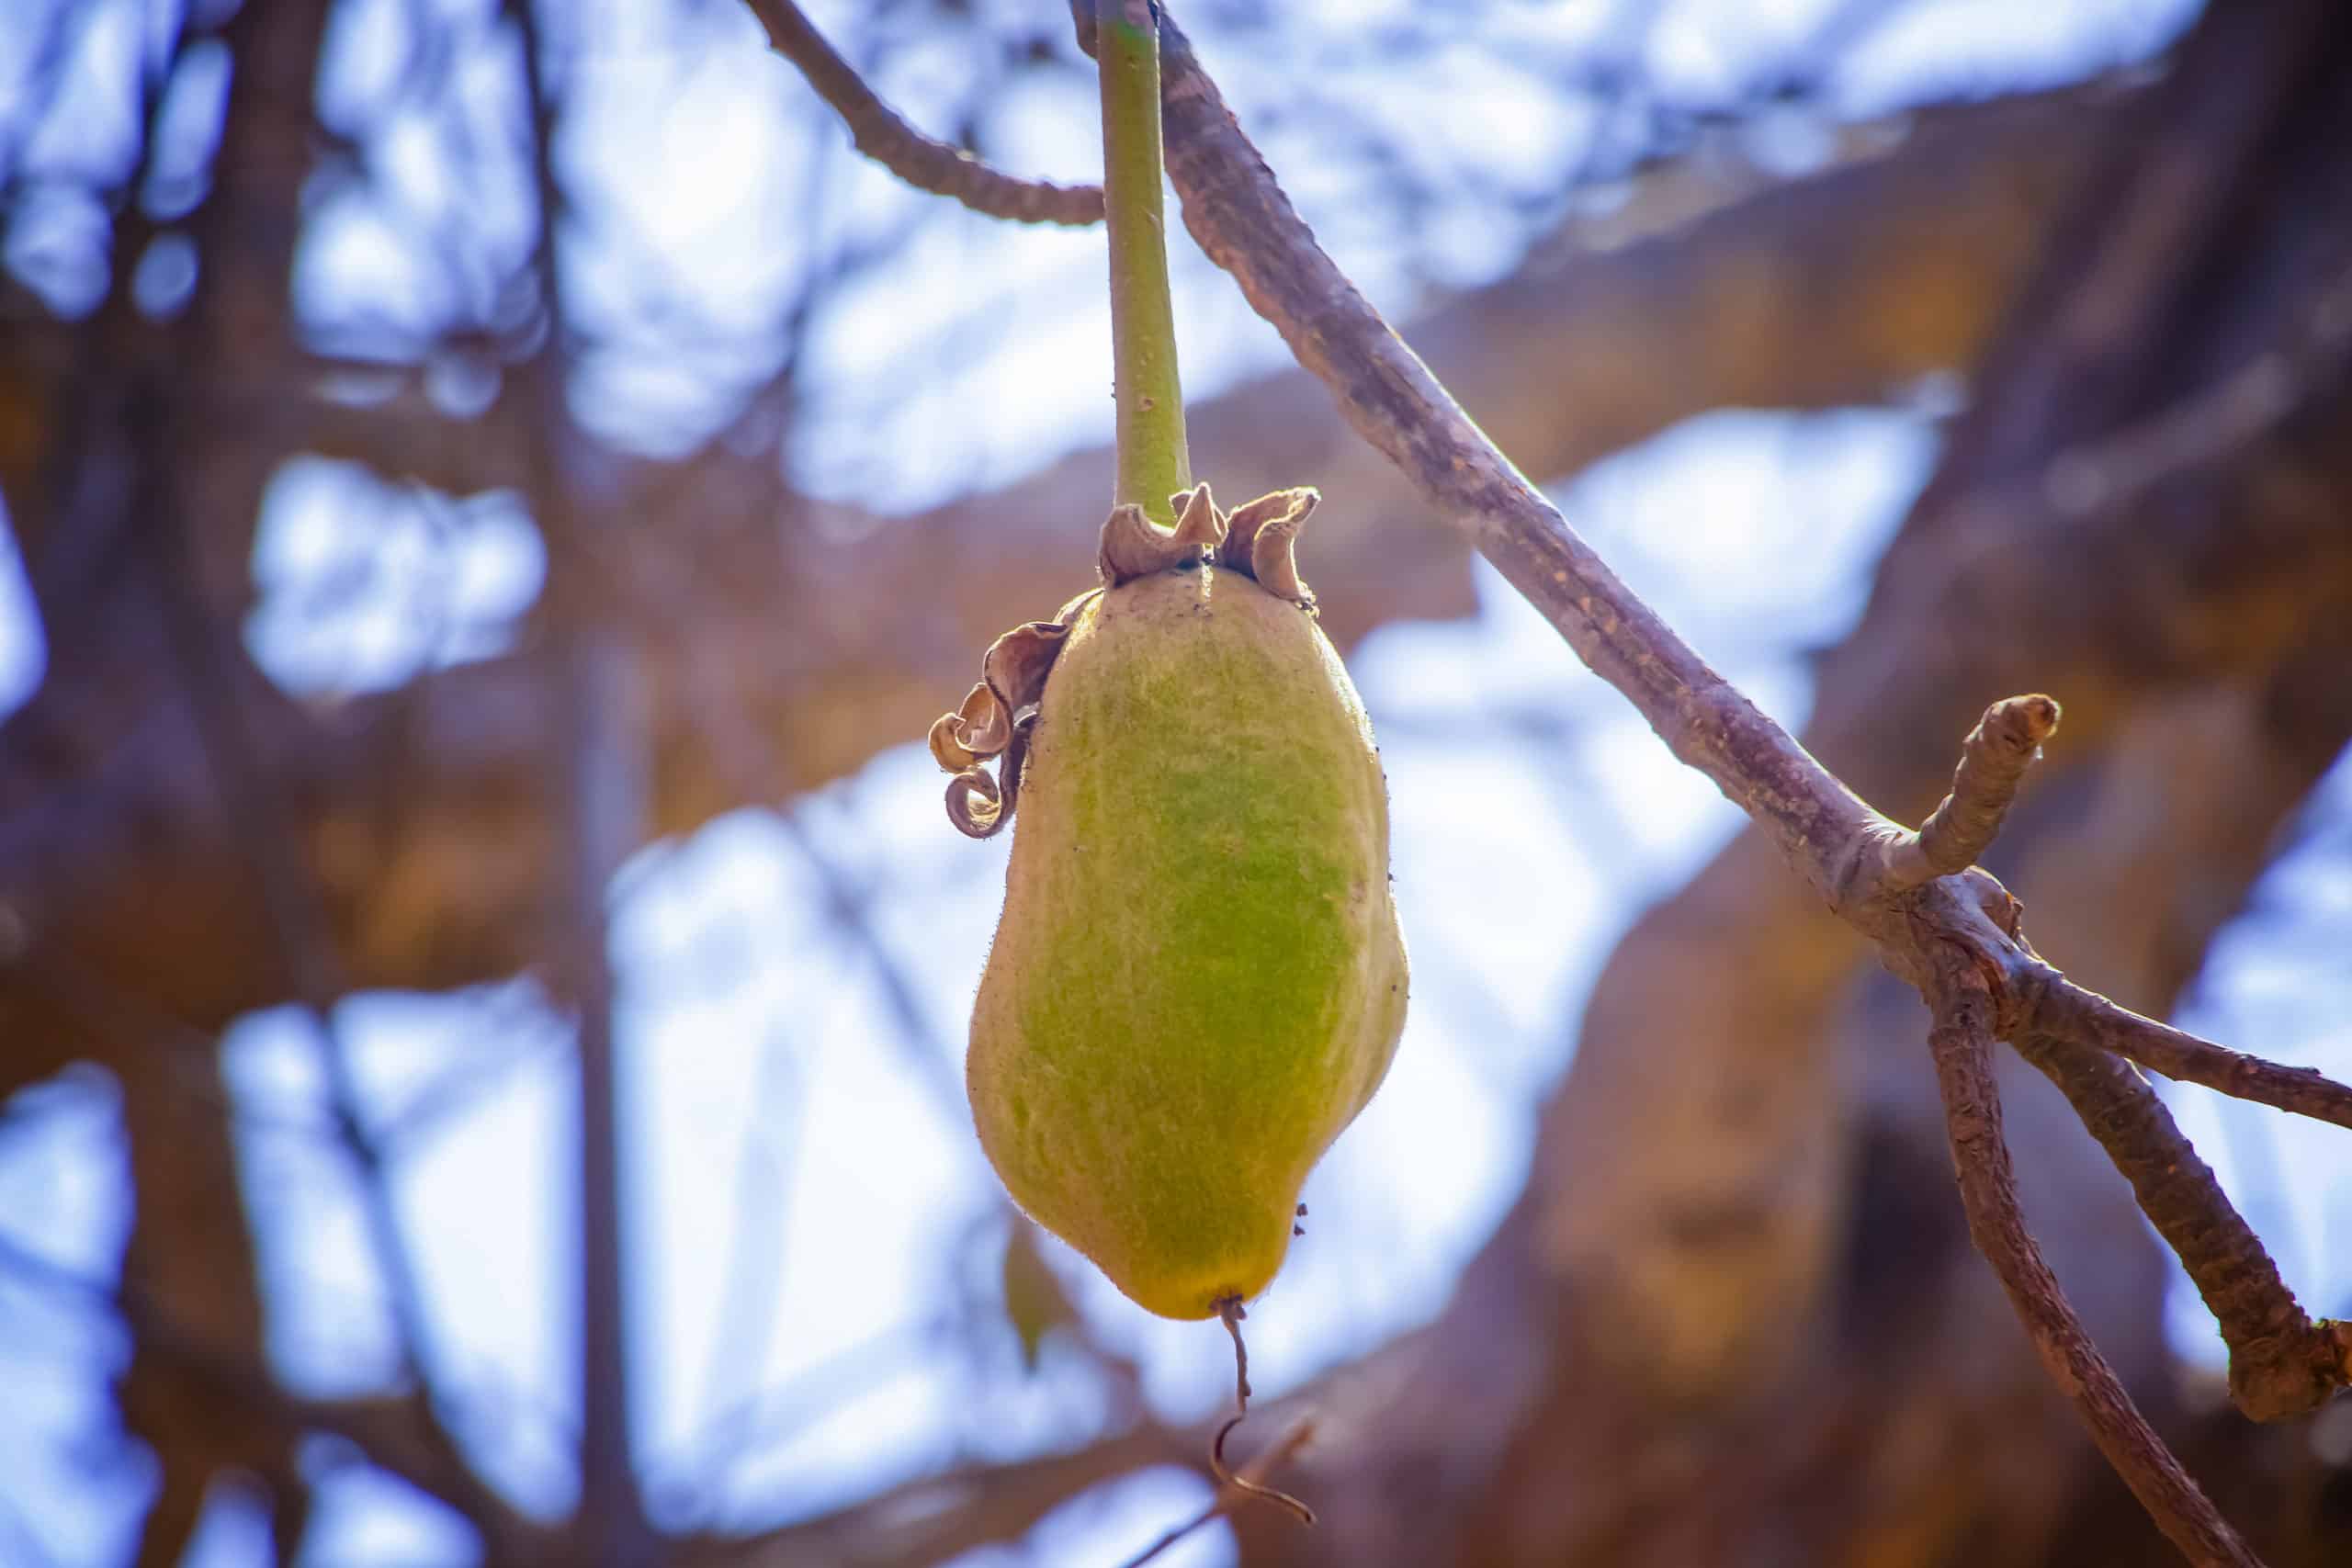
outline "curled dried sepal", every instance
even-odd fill
[[[1069,635],[1069,625],[1059,620],[1025,623],[999,637],[983,658],[983,680],[973,687],[957,711],[942,716],[932,728],[930,745],[935,759],[948,772],[961,771],[1004,751],[1012,740],[1015,716],[1039,700],[1060,641]]]
[[[1294,550],[1296,536],[1319,501],[1319,492],[1308,486],[1271,492],[1245,503],[1227,515],[1226,534],[1216,551],[1217,563],[1252,577],[1270,592],[1312,610],[1316,602],[1297,572]]]
[[[1000,704],[1007,728],[991,750],[1002,750],[1012,739],[1010,726],[1012,718],[1042,699],[1045,683],[1063,639],[1069,635],[1069,627],[1065,620],[1027,622],[999,637],[983,657],[983,682]]]
[[[1189,561],[1199,561],[1213,540],[1196,537],[1197,528],[1170,531],[1151,522],[1139,505],[1129,503],[1114,508],[1102,528],[1098,554],[1098,570],[1106,586],[1114,587]],[[1189,495],[1198,496],[1203,492],[1198,488]],[[1197,509],[1187,504],[1188,513]]]
[[[1196,546],[1204,550],[1213,549],[1222,541],[1227,531],[1227,520],[1214,504],[1209,486],[1204,481],[1192,489],[1170,497],[1171,509],[1179,515],[1174,536],[1179,544]]]
[[[944,715],[933,725],[928,741],[934,759],[953,776],[946,789],[946,810],[952,823],[969,837],[990,838],[1010,822],[1017,796],[1028,728],[1062,640],[1069,635],[1070,621],[1098,589],[1069,601],[1054,620],[1025,623],[999,637],[983,658],[983,680],[975,685],[956,711]],[[984,764],[1001,755],[997,776],[990,776]]]
[[[984,839],[993,836],[1010,823],[1016,806],[1030,734],[1036,716],[1033,708],[1012,725],[1011,738],[1000,764],[1000,777],[992,777],[985,769],[977,765],[956,773],[947,785],[944,801],[951,823],[969,837]]]
[[[975,767],[956,773],[949,781],[945,793],[945,807],[952,825],[967,836],[981,840],[992,836],[1010,819],[1001,793],[994,778],[984,768]]]
[[[983,756],[991,755],[1002,747],[984,748],[978,743],[1001,708],[985,682],[975,684],[958,710],[942,715],[930,730],[929,745],[935,761],[947,772],[957,773],[973,768]]]
[[[1170,568],[1207,558],[1226,535],[1225,519],[1215,506],[1208,486],[1204,483],[1170,496],[1170,506],[1179,520],[1172,532],[1151,522],[1139,506],[1126,504],[1113,509],[1101,531],[1097,567],[1106,585],[1114,587]]]

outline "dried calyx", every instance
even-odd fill
[[[1216,507],[1205,482],[1170,499],[1178,522],[1173,531],[1152,523],[1138,505],[1114,507],[1102,526],[1097,562],[1102,584],[1070,600],[1052,619],[1024,623],[997,638],[983,658],[982,675],[957,710],[943,715],[930,729],[930,749],[942,768],[953,774],[946,790],[946,812],[956,829],[973,838],[990,838],[1010,823],[1015,807],[1027,743],[1053,663],[1078,615],[1095,597],[1163,570],[1196,569],[1205,563],[1250,577],[1268,592],[1314,614],[1315,598],[1297,573],[1294,551],[1296,536],[1320,498],[1313,488],[1293,488],[1261,496],[1227,513]],[[993,776],[986,764],[1001,759]]]

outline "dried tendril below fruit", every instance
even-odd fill
[[[1364,711],[1296,573],[1292,545],[1317,498],[1312,490],[1284,490],[1221,513],[1204,484],[1178,497],[1172,532],[1123,505],[1103,525],[1098,563],[1104,584],[1000,638],[984,658],[981,682],[931,731],[955,825],[977,838],[1001,831],[1019,811],[1003,911],[975,1006],[967,1082],[981,1144],[1014,1200],[1148,1311],[1176,1319],[1216,1317],[1262,1291],[1285,1258],[1306,1174],[1376,1090],[1391,1061],[1406,1011],[1407,964],[1389,888],[1385,785]]]

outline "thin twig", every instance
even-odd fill
[[[1094,186],[1066,186],[1018,178],[991,168],[965,152],[921,133],[878,98],[843,58],[831,47],[792,0],[745,0],[775,51],[798,68],[812,87],[843,118],[856,148],[910,186],[953,198],[985,215],[1023,222],[1086,226],[1103,220],[1103,192]]]
[[[1936,876],[1956,874],[1973,864],[1993,842],[2043,740],[2054,731],[2060,716],[2059,705],[2048,695],[2035,694],[2003,699],[1988,708],[1965,740],[1951,790],[1912,840],[1891,850],[1890,887],[1912,886]]]
[[[2197,1084],[2222,1094],[2352,1129],[2352,1089],[2312,1068],[2278,1064],[2211,1043],[2139,1014],[2078,985],[2045,964],[2029,964],[2016,988],[2030,1033],[2073,1041],[2124,1058],[2177,1081]]]
[[[615,978],[609,959],[605,894],[613,874],[642,835],[643,765],[625,654],[591,626],[574,626],[554,650],[564,667],[555,675],[570,733],[569,809],[573,852],[560,963],[569,1000],[578,1009],[579,1185],[581,1211],[580,1288],[582,1410],[580,1514],[594,1538],[620,1561],[649,1531],[634,1466],[629,1388],[628,1265],[624,1231]]]
[[[2070,1040],[2025,1033],[2014,1038],[2020,1054],[2052,1080],[2131,1185],[2143,1211],[2179,1258],[2215,1317],[2230,1351],[2229,1382],[2233,1401],[2252,1420],[2271,1421],[2308,1413],[2352,1381],[2352,1325],[2312,1321],[2298,1303],[2258,1236],[2245,1221],[2149,1083],[2132,1065]]]
[[[1973,1240],[1999,1277],[2053,1381],[2073,1400],[2097,1444],[2164,1533],[2199,1568],[2259,1568],[2259,1562],[2150,1427],[2083,1327],[2025,1225],[2002,1125],[2002,1108],[1992,1067],[1994,1004],[1983,978],[1964,958],[1954,963],[1936,1000],[1936,1021],[1929,1035],[1962,1198]]]

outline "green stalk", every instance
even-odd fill
[[[1163,173],[1158,38],[1148,0],[1096,0],[1096,36],[1104,146],[1104,189],[1110,257],[1117,452],[1114,503],[1136,502],[1158,524],[1174,525],[1169,498],[1191,486],[1164,238]]]

